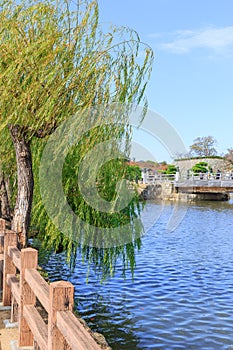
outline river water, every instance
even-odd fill
[[[71,281],[75,286],[75,294],[77,309],[80,314],[94,330],[104,334],[107,340],[113,349],[121,350],[152,349],[188,349],[209,350],[233,349],[233,201],[228,202],[201,202],[190,205],[182,221],[173,232],[167,231],[166,226],[173,209],[173,204],[169,203],[162,207],[160,203],[148,203],[143,215],[145,226],[150,227],[147,233],[143,236],[141,249],[136,253],[136,265],[133,281],[130,271],[123,278],[120,260],[116,270],[115,276],[101,284],[91,269],[88,284],[86,284],[86,267],[80,263],[76,266],[75,270],[71,273],[66,265],[63,255],[54,255],[43,265],[49,274],[51,280],[63,279]],[[161,217],[155,217],[159,213]]]

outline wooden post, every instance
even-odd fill
[[[40,350],[40,349],[37,342],[34,340],[33,346],[33,350]],[[0,350],[1,350],[1,349],[0,348]]]
[[[4,307],[5,306],[10,306],[11,304],[11,291],[6,281],[7,279],[7,274],[15,274],[16,272],[16,268],[13,263],[11,259],[8,255],[8,247],[11,246],[17,246],[17,235],[14,231],[9,231],[5,233],[4,240],[4,256],[3,277],[3,294],[2,299]]]
[[[4,238],[5,232],[4,234],[1,230],[0,233],[0,254],[4,254]]]
[[[13,323],[18,322],[18,305],[14,297],[12,295],[11,308],[11,315],[10,322]]]
[[[3,286],[3,273],[4,257],[4,234],[3,230],[0,229],[0,289],[2,292]],[[0,224],[1,226],[1,222],[0,220]]]
[[[27,283],[25,279],[25,270],[28,269],[37,268],[38,260],[38,254],[37,250],[31,248],[21,249],[21,259],[20,282],[20,299],[21,301],[19,307],[19,347],[28,346],[33,346],[33,335],[23,315],[23,311],[24,305],[36,305],[36,297],[32,290]]]
[[[0,219],[0,233],[5,233],[6,227],[6,221],[4,219]]]
[[[69,348],[66,344],[65,340],[61,333],[58,329],[56,325],[57,317],[57,311],[73,311],[74,301],[74,286],[70,282],[61,281],[55,282],[50,284],[50,300],[48,326],[48,350],[68,349]]]

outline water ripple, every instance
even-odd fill
[[[172,209],[172,204],[165,207],[159,221],[152,228],[142,239],[142,247],[136,258],[136,266],[133,282],[129,273],[124,280],[122,276],[119,262],[115,277],[101,285],[92,273],[89,284],[85,284],[86,271],[83,265],[77,265],[73,274],[69,275],[68,269],[62,256],[53,256],[45,267],[49,272],[51,279],[67,278],[75,285],[77,309],[93,329],[104,333],[112,348],[118,350],[156,349],[165,350],[173,349],[198,350],[228,350],[233,349],[233,258],[232,250],[233,244],[233,210],[232,205],[221,203],[204,203],[190,207],[181,225],[172,233],[166,233],[166,224]],[[153,211],[158,210],[156,203],[150,203],[144,216],[144,220],[149,220]]]

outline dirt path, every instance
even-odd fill
[[[11,340],[17,340],[18,338],[18,329],[16,328],[11,329],[9,328],[5,328],[5,325],[3,321],[7,319],[10,319],[10,311],[8,310],[0,310],[0,350],[11,350],[10,344]]]

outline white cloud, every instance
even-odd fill
[[[217,28],[211,27],[194,31],[195,30],[181,30],[173,33],[173,39],[169,42],[161,44],[161,49],[170,51],[178,54],[187,53],[194,49],[208,49],[213,50],[220,53],[224,52],[233,51],[233,26],[226,26],[228,27]]]

